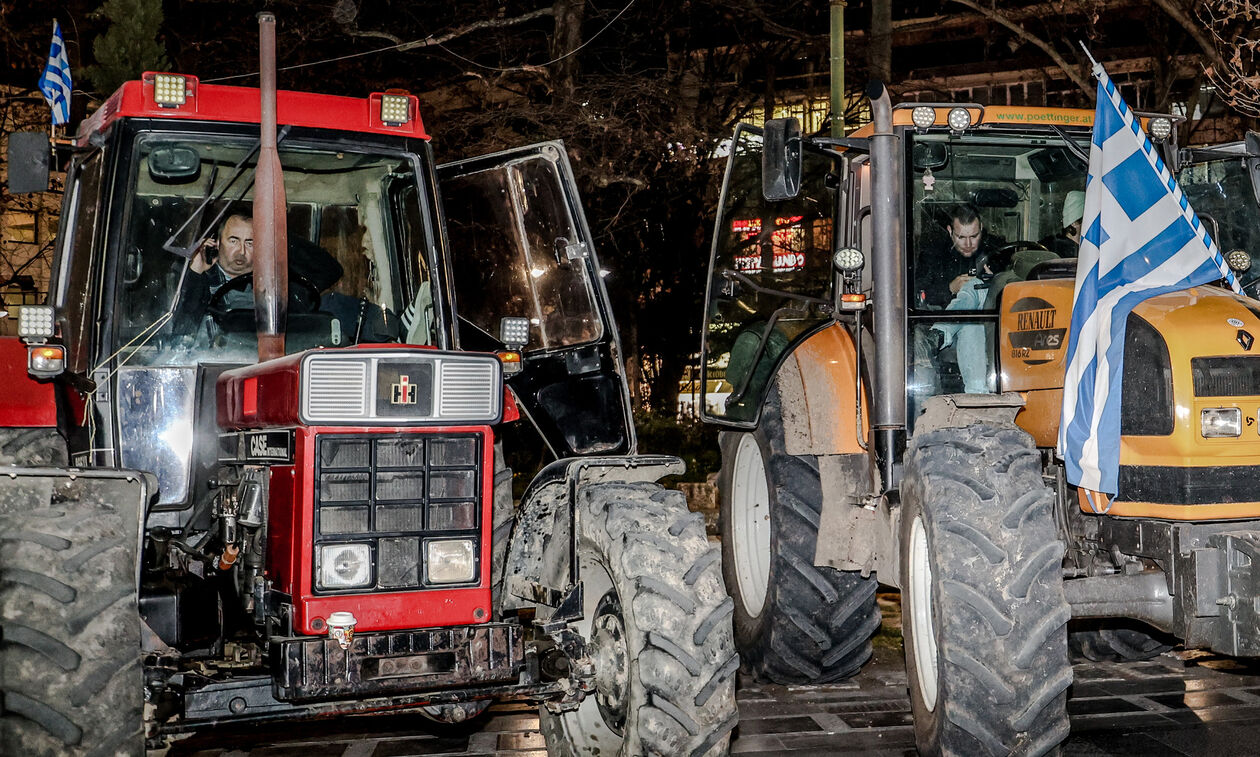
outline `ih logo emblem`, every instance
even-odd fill
[[[391,404],[397,405],[404,404],[416,404],[416,386],[410,382],[408,375],[400,375],[399,382],[391,385],[392,391]]]

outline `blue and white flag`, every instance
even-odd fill
[[[70,100],[73,87],[70,68],[66,54],[61,29],[58,22],[54,19],[54,30],[47,63],[39,82],[39,88],[51,108],[53,125],[61,125],[67,123],[70,117]]]
[[[1139,303],[1151,297],[1225,279],[1238,291],[1238,285],[1205,227],[1201,223],[1166,166],[1101,65],[1095,64],[1094,73],[1098,80],[1097,99],[1072,314],[1058,449],[1065,462],[1067,481],[1083,489],[1115,495],[1118,487],[1122,364],[1127,316]]]

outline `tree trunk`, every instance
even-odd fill
[[[877,80],[887,84],[891,83],[892,71],[892,0],[872,0],[871,13],[871,24],[867,54],[868,79]]]
[[[582,43],[582,25],[584,14],[584,0],[556,0],[554,7],[555,29],[552,40],[551,53],[553,59],[558,59],[551,67],[553,102],[561,102],[572,99],[576,88],[576,80],[579,74],[578,55],[574,53]]]

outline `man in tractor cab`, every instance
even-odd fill
[[[191,258],[180,291],[173,317],[174,329],[177,333],[190,333],[201,323],[213,294],[232,279],[253,271],[253,241],[252,217],[241,213],[234,213],[227,216],[220,226],[217,234],[207,237]]]
[[[963,202],[954,206],[950,214],[950,222],[947,228],[950,244],[947,249],[933,248],[924,250],[920,255],[921,267],[916,274],[917,306],[942,309],[958,294],[963,285],[975,275],[978,254],[989,252],[1001,246],[1004,241],[985,232],[982,219],[974,206]]]
[[[190,260],[172,319],[175,333],[184,334],[193,333],[203,321],[217,292],[236,278],[252,274],[254,251],[252,217],[242,212],[230,213],[220,225],[218,233],[206,239]],[[314,297],[333,286],[345,274],[342,266],[324,247],[299,237],[290,237],[289,242],[289,265],[291,281],[290,296]],[[252,283],[234,292],[228,292],[222,305],[230,309],[253,310]],[[322,303],[308,303],[312,309],[322,308]],[[303,287],[314,291],[302,292]],[[352,309],[359,307],[356,300]]]

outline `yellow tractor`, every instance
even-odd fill
[[[926,755],[1044,754],[1069,734],[1065,697],[1072,680],[1069,645],[1090,658],[1141,659],[1179,642],[1234,655],[1260,655],[1260,553],[1260,345],[1260,304],[1217,285],[1147,299],[1128,319],[1124,369],[1119,494],[1104,506],[1090,505],[1066,479],[1056,446],[1093,111],[912,102],[894,108],[882,86],[869,91],[874,123],[848,138],[802,135],[792,119],[736,128],[713,243],[703,340],[704,386],[729,386],[729,392],[704,399],[704,419],[723,428],[720,491],[724,573],[734,604],[735,634],[745,671],[760,680],[795,683],[835,681],[855,673],[870,655],[869,639],[880,622],[874,593],[880,583],[900,589],[908,677],[919,750]],[[1242,149],[1203,155],[1183,173],[1201,195],[1211,194],[1221,160],[1245,182],[1260,160]],[[1171,117],[1142,116],[1141,123],[1170,166],[1179,158]],[[1238,217],[1256,215],[1256,196],[1236,189],[1217,212],[1232,211],[1229,232],[1250,241]]]

